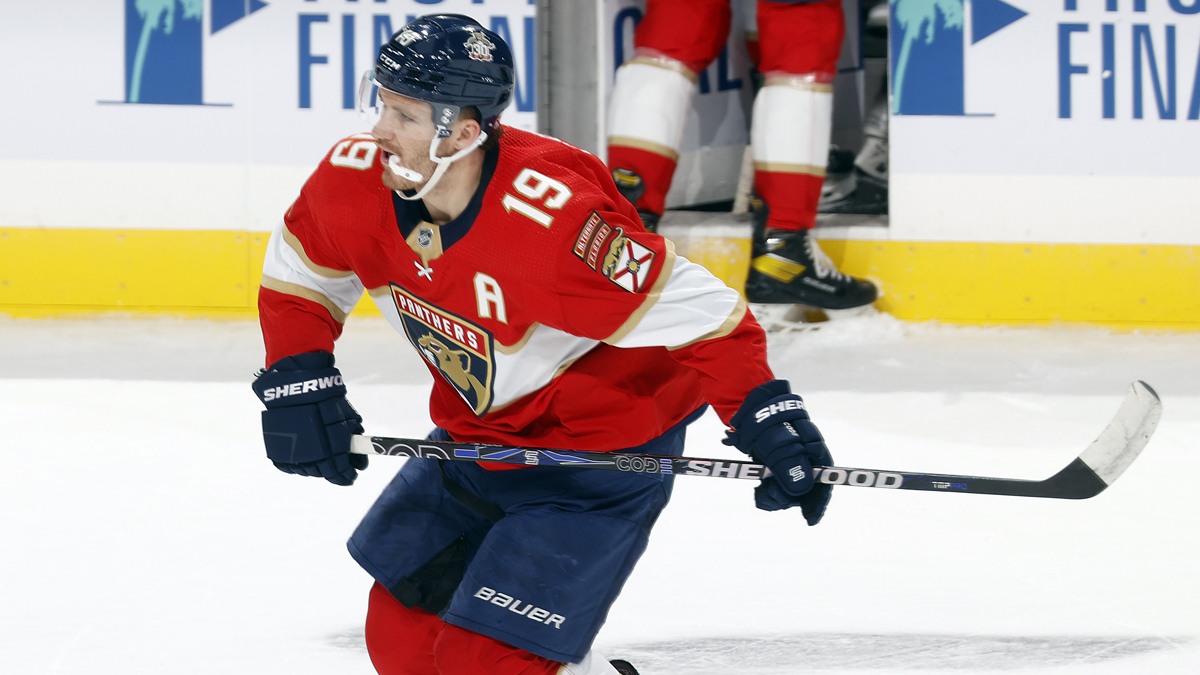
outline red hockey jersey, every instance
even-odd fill
[[[434,375],[431,419],[458,440],[604,451],[634,447],[660,435],[707,401],[726,422],[752,388],[773,378],[765,357],[765,336],[738,294],[701,267],[675,254],[669,241],[644,231],[634,209],[618,193],[604,164],[597,157],[554,139],[506,127],[498,147],[486,154],[480,184],[465,212],[447,224],[433,225],[423,203],[400,200],[380,182],[384,162],[368,134],[339,141],[319,166],[269,240],[259,305],[268,364],[291,354],[332,349],[348,313],[366,289],[392,326],[411,341]]]

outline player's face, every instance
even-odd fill
[[[436,136],[436,129],[432,117],[433,112],[430,104],[380,88],[378,92],[378,110],[379,118],[375,128],[394,136],[418,140],[433,140]]]
[[[389,169],[385,169],[382,175],[383,184],[393,190],[415,190],[425,183],[437,167],[429,158],[429,144],[436,136],[436,129],[432,117],[433,112],[430,103],[406,97],[386,90],[379,89],[380,117],[372,132],[372,136],[383,152],[382,163],[387,167],[392,155],[398,157],[403,166],[422,174],[426,180],[416,182],[403,178]]]

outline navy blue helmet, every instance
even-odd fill
[[[462,108],[473,105],[480,110],[483,130],[490,130],[497,124],[499,115],[511,102],[514,86],[513,54],[503,39],[468,16],[453,14],[421,16],[401,28],[380,49],[374,72],[374,80],[380,87],[411,98],[429,102],[434,106],[434,123],[446,128]]]

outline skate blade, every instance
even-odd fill
[[[814,331],[829,320],[824,310],[802,304],[766,304],[750,303],[749,308],[754,317],[767,333],[797,332]]]
[[[829,324],[849,319],[879,313],[871,304],[843,310],[824,309],[802,304],[769,304],[749,303],[749,309],[766,333],[811,332]]]

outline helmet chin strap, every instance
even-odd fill
[[[436,153],[441,140],[449,135],[449,131],[440,126],[438,137],[430,143],[429,157],[436,165],[436,169],[425,185],[414,196],[408,196],[398,190],[394,191],[400,198],[409,201],[419,200],[434,187],[451,164],[482,145],[488,137],[487,133],[481,130],[479,135],[473,143],[448,157],[438,157]],[[422,177],[419,173],[401,166],[393,155],[388,168],[405,179],[414,181]],[[392,166],[392,159],[397,162],[396,166]]]

